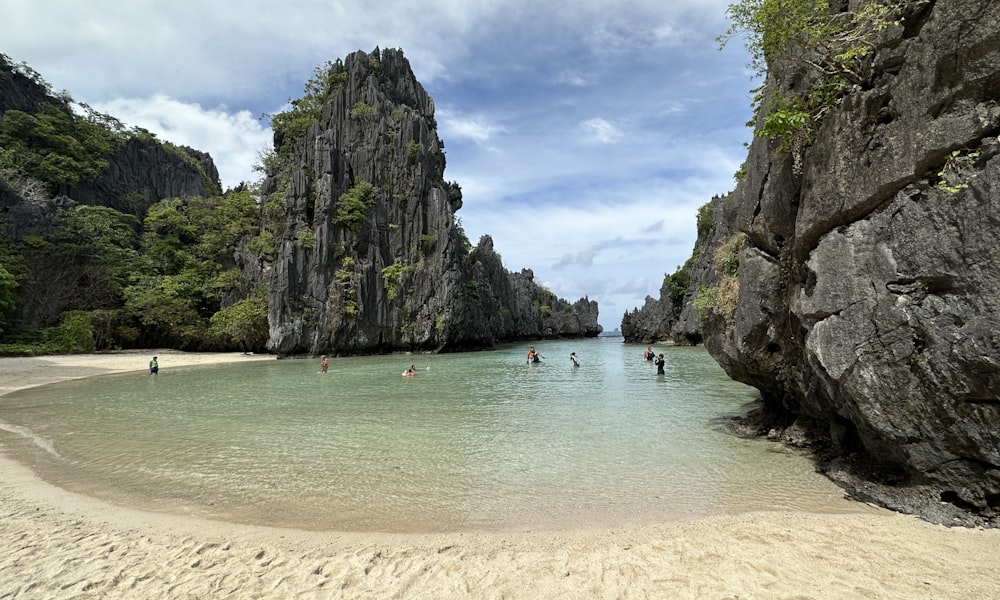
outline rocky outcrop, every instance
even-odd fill
[[[129,132],[119,131],[117,147],[106,156],[100,157],[108,164],[96,176],[52,191],[11,169],[0,169],[0,207],[7,215],[8,232],[15,237],[37,232],[44,228],[47,215],[56,207],[71,201],[81,204],[104,206],[142,217],[150,205],[165,198],[218,195],[221,190],[218,171],[210,155],[190,148],[162,142],[146,131]],[[0,55],[0,116],[10,110],[33,114],[52,107],[78,120],[84,118],[74,114],[69,104],[73,101],[65,94],[56,96],[40,76],[25,65],[14,65],[5,55]]]
[[[593,337],[599,333],[597,303],[584,298],[570,304],[534,282],[534,273],[528,268],[514,274],[506,271],[490,237],[484,236],[472,253],[471,289],[475,290],[470,302],[464,307],[471,327],[470,334],[484,327],[495,341],[506,341],[564,337]]]
[[[642,306],[624,314],[620,327],[625,343],[653,343],[679,345],[698,345],[703,342],[702,325],[695,303],[699,289],[717,284],[717,278],[712,270],[711,249],[722,245],[718,237],[722,232],[713,226],[712,215],[721,204],[729,199],[729,195],[715,197],[698,211],[698,233],[691,257],[675,273],[666,275],[660,288],[658,298],[647,296]]]
[[[206,197],[221,194],[221,187],[218,170],[209,154],[187,147],[165,144],[148,135],[130,137],[107,158],[108,166],[94,179],[61,189],[59,193],[81,204],[108,206],[122,212],[144,216],[149,206],[165,198],[194,197]]]
[[[738,249],[738,293],[731,314],[712,313],[703,323],[707,348],[732,377],[759,388],[762,398],[758,427],[779,439],[785,427],[807,432],[826,461],[824,468],[856,497],[946,523],[999,523],[1000,507],[1000,272],[994,265],[1000,222],[1000,4],[989,0],[951,0],[921,3],[901,24],[887,31],[875,53],[870,82],[851,91],[827,116],[797,165],[771,141],[756,139],[749,151],[746,174],[729,201],[717,204],[709,255],[739,234],[746,237]],[[767,90],[792,89],[802,81],[771,71]],[[718,267],[703,263],[700,285],[720,285]]]
[[[269,308],[270,348],[279,354],[318,353],[368,353],[407,350],[441,351],[490,347],[497,342],[526,338],[591,335],[599,333],[596,303],[585,300],[569,305],[536,284],[530,271],[512,275],[504,269],[487,236],[473,249],[454,215],[463,203],[459,185],[444,181],[445,155],[437,134],[433,101],[415,78],[401,50],[376,50],[370,53],[358,52],[330,65],[330,84],[319,119],[299,139],[287,140],[283,131],[276,131],[275,142],[281,160],[272,164],[264,186],[265,202],[284,206],[278,254],[271,270]]]
[[[40,111],[44,105],[53,102],[51,90],[39,84],[26,74],[22,72],[23,68],[16,67],[6,55],[0,54],[0,113],[7,110],[16,110],[29,113],[34,113]]]
[[[620,326],[625,343],[652,343],[689,346],[702,344],[701,326],[693,305],[697,292],[696,288],[687,287],[680,291],[672,287],[670,276],[667,276],[659,291],[659,297],[646,296],[644,305],[624,314]]]

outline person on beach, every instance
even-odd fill
[[[149,363],[149,371],[151,375],[158,375],[158,359],[155,355]]]
[[[319,372],[324,373],[324,374],[328,372],[328,369],[329,363],[327,355],[322,355],[321,358],[321,371]]]
[[[654,361],[655,355],[656,354],[652,351],[651,347],[647,347],[646,351],[644,351],[643,355],[646,361]]]
[[[664,355],[662,353],[655,357],[654,362],[657,368],[657,375],[664,375],[665,373],[664,366],[665,368],[665,360]]]
[[[570,359],[573,364],[574,367],[579,367],[580,365],[578,358],[575,353],[576,352],[571,352],[570,355]]]

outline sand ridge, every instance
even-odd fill
[[[0,598],[683,598],[770,599],[882,598],[891,599],[1000,598],[1000,530],[949,529],[886,511],[845,515],[792,512],[766,512],[710,518],[692,522],[612,529],[519,532],[478,532],[419,534],[312,532],[221,523],[188,516],[136,510],[69,492],[40,481],[30,469],[4,456],[0,445]],[[159,350],[116,354],[0,359],[0,394],[50,382],[105,373],[145,370],[150,358],[158,354],[163,374],[172,367],[249,360],[274,360],[266,356],[182,353]]]

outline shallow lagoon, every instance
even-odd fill
[[[523,529],[626,525],[756,510],[852,510],[839,489],[814,471],[808,459],[766,441],[737,439],[711,426],[713,418],[743,413],[757,392],[728,378],[702,348],[664,348],[668,375],[661,376],[640,356],[644,346],[622,344],[620,338],[536,343],[546,360],[537,365],[525,364],[526,343],[478,353],[334,358],[326,375],[318,373],[319,360],[288,360],[172,370],[167,357],[157,378],[139,372],[50,385],[0,397],[0,439],[11,453],[57,485],[129,505],[235,521],[324,530],[434,531],[469,529]],[[417,377],[400,377],[410,363],[417,366]],[[567,356],[575,350],[582,365],[575,369]]]

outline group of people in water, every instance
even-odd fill
[[[665,358],[663,353],[657,354],[653,351],[651,347],[647,347],[643,354],[645,360],[652,362],[656,365],[658,375],[665,375]],[[540,363],[544,357],[533,346],[529,348],[527,355],[527,364]],[[571,362],[574,367],[580,367],[580,362],[575,352],[571,352],[569,356]]]
[[[655,363],[657,370],[657,374],[661,375],[665,374],[665,360],[663,352],[657,355],[650,346],[643,353],[644,360]],[[527,364],[540,363],[545,357],[538,352],[534,346],[531,346],[527,353]],[[327,355],[321,355],[320,373],[328,373],[329,362]],[[581,363],[575,352],[570,352],[569,359],[574,367],[579,367]],[[409,369],[402,372],[403,377],[413,377],[416,373],[415,365],[411,365]],[[151,371],[154,375],[156,371],[155,362],[157,357],[154,357],[151,367]]]
[[[327,355],[321,355],[320,368],[320,373],[324,374],[328,373],[329,367],[329,360]],[[416,373],[416,369],[415,365],[411,365],[408,369],[403,371],[402,374],[405,377],[414,377]],[[428,369],[430,367],[425,367]]]
[[[543,356],[532,346],[527,353],[527,363],[540,363],[545,357]],[[570,360],[574,367],[580,367],[580,362],[575,352],[571,352],[569,356]]]

